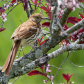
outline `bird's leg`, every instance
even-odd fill
[[[39,47],[38,46],[32,45],[28,45],[35,49]]]
[[[21,50],[20,48],[18,56],[15,57],[19,58]]]
[[[21,45],[21,49],[24,57],[24,55],[25,55],[23,51],[23,47]]]
[[[33,46],[31,47],[35,49],[38,48],[37,44],[38,44],[37,40],[33,45],[29,45],[29,46]]]

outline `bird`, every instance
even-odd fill
[[[20,45],[20,47],[25,47],[30,45],[34,43],[37,39],[41,31],[41,22],[44,18],[45,19],[43,15],[39,13],[35,13],[31,15],[27,21],[23,23],[16,29],[15,30],[11,37],[12,41],[13,39],[13,44],[8,56],[4,65],[2,69],[2,73],[3,72],[5,71],[5,75],[8,76],[12,67],[16,54]]]

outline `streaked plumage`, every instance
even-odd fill
[[[18,49],[20,47],[18,46],[25,47],[32,44],[33,43],[37,40],[37,36],[38,36],[41,30],[41,26],[40,22],[42,21],[43,17],[43,15],[39,13],[34,13],[36,14],[31,15],[27,21],[22,24],[16,29],[11,37],[11,40],[12,38],[14,42],[9,54],[7,59],[2,69],[2,73],[3,72],[5,71],[5,75],[8,76],[9,74],[14,60]]]

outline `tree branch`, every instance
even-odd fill
[[[67,51],[78,50],[83,50],[84,48],[84,44],[78,44],[73,43],[69,44],[60,48],[57,50],[51,53],[47,54],[43,56],[28,64],[16,71],[12,74],[10,74],[14,77],[18,77],[17,76],[23,75],[31,71],[32,70],[37,69],[35,68],[40,67],[48,62],[48,61],[57,57],[63,53]],[[18,61],[16,59],[14,63],[20,61],[18,62],[20,62],[24,60],[28,60],[26,58],[22,60],[18,59]],[[17,67],[19,67],[18,65]]]

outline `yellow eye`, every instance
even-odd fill
[[[36,17],[36,19],[39,19],[39,17]]]

